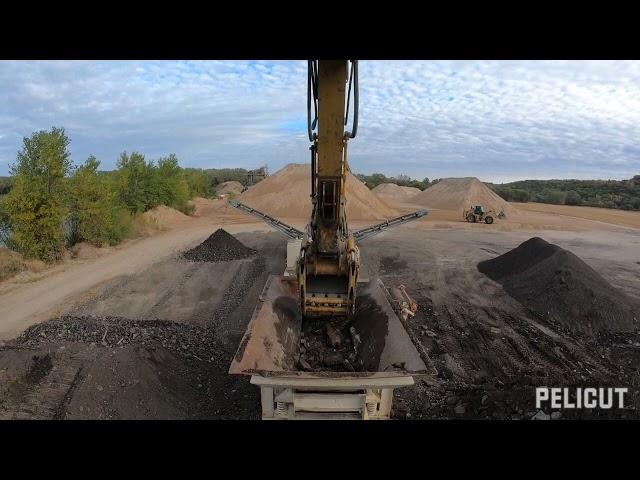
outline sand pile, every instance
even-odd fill
[[[455,210],[460,211],[476,205],[482,205],[485,210],[493,209],[497,212],[504,211],[506,215],[516,213],[516,209],[489,188],[475,177],[467,177],[463,178],[446,178],[409,199],[414,203],[430,208],[446,210]]]
[[[509,294],[530,309],[545,318],[575,331],[590,334],[606,331],[615,332],[628,332],[636,330],[640,316],[640,302],[613,287],[601,275],[572,253],[556,245],[550,244],[541,238],[535,237],[526,241],[516,248],[496,258],[478,263],[478,270],[500,283]]]
[[[234,194],[240,194],[244,187],[240,182],[236,181],[228,181],[220,184],[215,188],[216,194],[220,195],[233,193]]]
[[[219,229],[199,245],[183,254],[187,260],[203,262],[217,262],[235,260],[250,257],[256,254],[256,251],[247,247],[230,234],[223,229]]]
[[[145,220],[151,227],[161,230],[169,229],[180,225],[189,220],[189,216],[184,214],[179,211],[164,205],[160,205],[142,214]]]
[[[400,203],[408,201],[409,199],[422,192],[419,188],[402,186],[399,186],[393,183],[384,183],[375,187],[371,190],[377,197],[382,199],[383,201]]]
[[[191,201],[194,207],[193,216],[196,217],[203,217],[214,216],[222,208],[227,204],[225,200],[215,199],[211,199],[200,197],[194,197]]]
[[[307,218],[311,212],[311,179],[310,164],[290,164],[263,180],[245,192],[239,197],[240,201],[256,209],[275,217]],[[397,215],[396,211],[382,200],[378,198],[360,181],[348,172],[346,185],[347,207],[347,216],[349,220],[383,220]]]

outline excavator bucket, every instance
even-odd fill
[[[356,312],[350,322],[359,340],[357,353],[360,371],[351,371],[346,368],[342,371],[317,369],[313,371],[302,370],[299,365],[303,320],[299,305],[296,278],[272,275],[266,283],[248,327],[230,367],[229,373],[236,374],[287,377],[293,376],[310,378],[317,377],[343,378],[348,377],[388,377],[414,375],[426,375],[435,373],[432,367],[428,367],[415,347],[384,293],[382,283],[376,279],[359,283]]]

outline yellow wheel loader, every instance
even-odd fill
[[[484,222],[487,224],[492,224],[495,218],[504,218],[505,216],[504,212],[496,213],[495,210],[491,210],[485,211],[481,205],[477,205],[463,211],[463,217],[467,222],[474,223]]]

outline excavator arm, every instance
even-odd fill
[[[356,136],[358,116],[358,94],[357,61],[332,60],[308,61],[308,130],[311,147],[311,186],[312,214],[303,236],[298,264],[298,283],[302,313],[309,316],[348,315],[354,312],[357,281],[360,263],[359,250],[347,225],[345,189],[347,169],[347,141]],[[353,129],[345,131],[348,120],[349,104],[352,90],[354,107]],[[312,120],[312,104],[315,116]]]

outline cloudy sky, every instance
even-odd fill
[[[358,135],[349,145],[351,170],[363,173],[407,174],[416,177],[476,176],[485,181],[499,182],[531,178],[628,178],[640,172],[640,61],[360,61],[360,119]],[[120,151],[138,151],[153,159],[174,152],[184,166],[254,168],[266,163],[272,172],[291,162],[309,162],[308,141],[306,134],[306,61],[1,61],[0,66],[0,175],[6,175],[24,137],[39,129],[62,126],[70,137],[73,162],[80,163],[90,154],[96,155],[105,169],[112,169]]]

